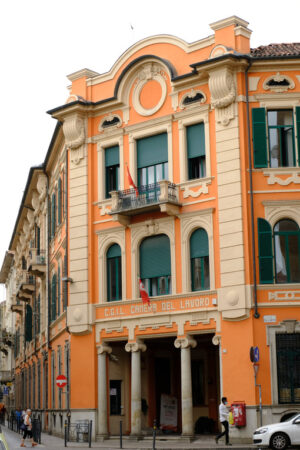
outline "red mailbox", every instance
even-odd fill
[[[236,401],[231,404],[231,410],[233,414],[234,424],[234,425],[238,427],[242,427],[246,426],[246,406],[245,402],[241,401]]]

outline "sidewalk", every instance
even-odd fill
[[[158,449],[170,450],[179,449],[189,450],[202,449],[215,449],[224,450],[230,448],[237,450],[253,449],[258,447],[248,444],[234,444],[230,447],[226,446],[224,442],[219,441],[219,445],[215,443],[214,436],[202,435],[204,436],[197,436],[194,441],[190,443],[181,440],[174,436],[157,436],[155,448]],[[135,441],[124,435],[122,448],[128,450],[153,450],[153,443],[152,438],[148,437],[142,440]],[[50,435],[46,433],[42,433],[41,438],[41,444],[36,447],[37,449],[43,447],[49,450],[54,449],[64,449],[64,439],[56,436]],[[104,441],[105,442],[92,442],[92,449],[113,450],[121,448],[119,438],[114,437]],[[88,449],[88,443],[67,442],[67,448],[74,448],[77,450],[84,450]],[[21,436],[5,427],[3,427],[5,434],[14,435],[19,442]]]

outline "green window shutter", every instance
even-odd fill
[[[298,158],[298,163],[300,166],[300,107],[296,107],[296,124],[297,136],[297,140]]]
[[[190,240],[190,254],[191,258],[197,258],[207,256],[209,255],[208,242],[208,238],[207,234],[205,230],[201,228],[199,228],[192,233]]]
[[[162,134],[151,136],[137,140],[137,163],[138,169],[166,162],[168,162],[168,148],[167,133],[162,133]]]
[[[267,154],[267,144],[266,125],[265,108],[253,108],[252,111],[253,138],[254,162],[254,168],[260,168],[267,167],[268,163]]]
[[[258,217],[258,242],[259,262],[259,266],[260,284],[268,284],[273,283],[273,251],[272,234],[272,230],[270,224],[264,219]]]
[[[163,234],[144,239],[141,244],[140,249],[140,273],[141,279],[158,277],[171,275],[171,267],[170,244],[168,236]]]
[[[51,288],[51,321],[54,321],[56,318],[56,309],[57,291],[57,282],[56,275],[53,275],[52,279]]]
[[[56,197],[55,193],[52,194],[51,207],[51,237],[54,237],[56,229]]]
[[[198,123],[200,124],[197,124],[186,127],[187,150],[187,154],[189,159],[201,156],[205,156],[205,143],[204,128],[204,124],[202,123]]]
[[[57,316],[60,316],[60,311],[61,293],[61,276],[60,267],[58,267],[57,282]]]
[[[26,342],[30,342],[32,339],[32,310],[31,306],[27,304],[26,306],[25,317],[25,340]]]
[[[61,178],[59,178],[58,183],[58,203],[57,207],[58,213],[58,224],[61,224],[62,218],[62,185]]]
[[[111,146],[113,147],[106,148],[105,151],[105,167],[111,167],[109,166],[119,165],[119,146]]]

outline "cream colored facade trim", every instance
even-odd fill
[[[192,87],[189,92],[185,93],[182,98],[179,105],[181,109],[190,109],[194,107],[198,107],[203,103],[205,103],[207,99],[205,93],[198,89],[193,89]],[[201,94],[202,98],[201,99],[196,101],[189,104],[184,104],[184,100],[185,101],[187,97],[192,98],[196,97],[197,94]]]
[[[211,106],[216,109],[216,121],[224,126],[227,126],[231,120],[235,118],[234,102],[236,98],[236,89],[234,76],[233,72],[231,68],[227,66],[221,68],[217,68],[209,72],[209,87],[211,94]]]
[[[140,69],[134,89],[132,99],[135,110],[142,116],[150,116],[157,112],[162,106],[165,101],[167,93],[167,86],[166,81],[167,77],[159,64],[151,63],[146,64]],[[149,80],[153,80],[157,81],[160,85],[162,90],[161,97],[157,104],[152,108],[147,109],[142,106],[140,102],[140,95],[143,88]]]
[[[288,89],[293,89],[295,88],[295,84],[293,80],[288,76],[286,75],[281,75],[278,71],[277,74],[269,77],[264,81],[263,85],[263,89],[265,90],[269,90],[272,92],[280,93],[288,91]],[[267,84],[271,81],[274,81],[278,83],[284,81],[284,80],[288,80],[289,85],[285,86],[277,85],[270,86]]]
[[[256,77],[252,77],[252,76],[248,78],[248,81],[249,91],[256,91],[257,89],[258,84],[261,77],[260,76]]]
[[[242,19],[237,16],[234,15],[227,18],[218,21],[212,22],[214,23],[209,24],[210,28],[215,31],[234,25],[236,27],[241,26],[247,28],[248,24],[250,23]]]
[[[259,194],[263,193],[266,194],[283,193],[289,192],[290,193],[300,192],[300,189],[290,189],[286,190],[271,190],[253,191],[254,194]],[[250,194],[250,191],[248,191],[248,194]]]
[[[139,247],[143,239],[147,237],[159,234],[166,234],[169,238],[170,242],[171,264],[172,290],[172,294],[176,294],[176,281],[175,236],[174,217],[168,217],[163,219],[149,220],[139,224],[129,225],[131,229],[131,247],[132,269],[132,293],[133,299],[139,298],[138,279],[139,275],[140,260],[139,255],[140,251]]]
[[[236,37],[237,36],[242,36],[247,38],[250,39],[252,32],[250,29],[246,29],[242,26],[236,26],[234,32]]]
[[[84,157],[84,146],[86,134],[87,121],[85,117],[76,112],[66,117],[63,124],[63,132],[65,137],[66,147],[71,150],[71,159],[72,163],[77,165]]]
[[[92,78],[98,76],[99,74],[100,73],[85,68],[68,75],[67,76],[68,80],[72,82],[84,77],[88,78]]]
[[[191,291],[191,277],[189,260],[190,262],[190,239],[193,232],[198,228],[202,228],[207,232],[209,247],[209,259],[210,281],[210,289],[215,289],[214,253],[213,236],[213,210],[212,208],[195,212],[196,213],[185,214],[180,216],[181,230],[181,241],[182,263],[182,283],[183,293],[187,293]]]
[[[188,53],[201,49],[214,44],[215,40],[214,35],[208,37],[199,41],[192,43],[188,43],[183,40],[173,36],[167,35],[156,35],[158,36],[149,37],[138,42],[124,52],[120,58],[116,62],[110,70],[110,71],[104,74],[97,76],[93,76],[91,79],[87,80],[87,86],[94,85],[108,81],[114,78],[125,62],[132,56],[137,52],[145,47],[157,44],[168,44],[176,46]]]
[[[172,134],[172,124],[171,120],[160,124],[155,120],[155,125],[149,126],[147,122],[143,124],[143,128],[129,133],[129,170],[133,180],[137,185],[137,149],[136,140],[142,138],[161,133],[167,132],[168,148],[168,181],[173,182],[173,157]]]
[[[294,106],[299,106],[300,102],[300,93],[289,93],[288,98],[285,93],[279,94],[273,94],[267,93],[269,94],[254,94],[255,99],[260,102],[260,106],[263,107],[275,109],[286,108],[286,107],[291,108],[296,107]]]
[[[300,291],[279,290],[277,291],[268,293],[268,299],[270,300],[281,301],[283,300],[289,302],[292,300],[300,300]]]
[[[268,177],[267,183],[270,185],[278,184],[282,186],[287,186],[292,183],[295,184],[300,184],[300,168],[287,168],[290,170],[282,170],[279,168],[275,168],[277,169],[267,169],[269,170],[264,169],[263,172],[264,176]],[[281,178],[277,175],[288,175],[288,177],[284,179]]]
[[[206,178],[211,176],[210,150],[209,127],[209,113],[207,107],[203,112],[196,114],[191,114],[185,117],[183,117],[178,121],[179,139],[179,144],[180,166],[180,184],[188,180],[187,147],[186,126],[193,125],[199,123],[204,123],[205,149],[206,173]]]
[[[270,348],[270,358],[271,380],[272,404],[274,405],[278,404],[278,389],[277,366],[277,362],[276,339],[276,334],[283,333],[300,333],[300,322],[296,320],[286,320],[276,325],[266,325],[267,340],[267,344]]]
[[[98,127],[98,130],[101,132],[108,132],[116,128],[120,128],[122,125],[122,118],[117,114],[113,114],[111,113],[103,118],[100,123]],[[119,121],[115,124],[107,127],[103,127],[103,123],[106,121],[110,122],[111,121],[115,118],[117,118]]]
[[[265,218],[270,224],[272,229],[279,220],[288,218],[294,220],[300,227],[300,200],[291,200],[283,199],[282,201],[278,200],[272,201],[263,201],[262,203],[265,209]]]
[[[103,202],[105,201],[104,205],[106,206],[105,189],[105,149],[112,146],[117,145],[119,146],[120,175],[120,190],[124,190],[124,173],[123,140],[123,132],[121,129],[118,133],[113,136],[108,137],[104,137],[97,143],[98,163],[98,202]]]
[[[211,183],[212,178],[205,178],[203,179],[199,179],[197,183],[196,184],[194,180],[189,181],[191,182],[186,182],[182,185],[181,183],[181,190],[184,191],[183,198],[190,198],[188,197],[196,198],[200,196],[202,194],[208,194],[209,192],[208,185],[212,184]],[[194,191],[190,188],[197,187],[198,189]]]
[[[122,300],[126,300],[126,268],[125,245],[125,229],[122,227],[117,227],[115,228],[101,231],[97,232],[98,238],[98,253],[99,275],[99,297],[98,302],[101,304],[107,302],[107,263],[106,265],[107,257],[106,259],[107,252],[110,246],[117,243],[120,247],[121,251],[122,291]]]

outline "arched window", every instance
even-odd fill
[[[210,289],[209,264],[209,260],[208,237],[205,229],[199,228],[192,233],[190,240],[190,248],[191,270],[191,285],[192,291],[205,290]]]
[[[121,250],[119,244],[114,244],[108,249],[107,256],[107,301],[113,301],[122,299],[122,283],[121,260]]]
[[[285,283],[300,282],[300,240],[299,227],[294,221],[287,219],[283,219],[276,223],[274,227],[274,243],[275,265],[275,275],[276,283]]]
[[[150,296],[166,295],[172,293],[171,284],[171,267],[170,244],[168,236],[161,234],[144,239],[140,246],[140,276],[147,291]]]
[[[273,231],[269,223],[264,219],[258,217],[258,232],[259,254],[259,262],[260,284],[275,283],[291,283],[300,282],[300,232],[297,223],[289,219],[282,219],[275,224]]]

